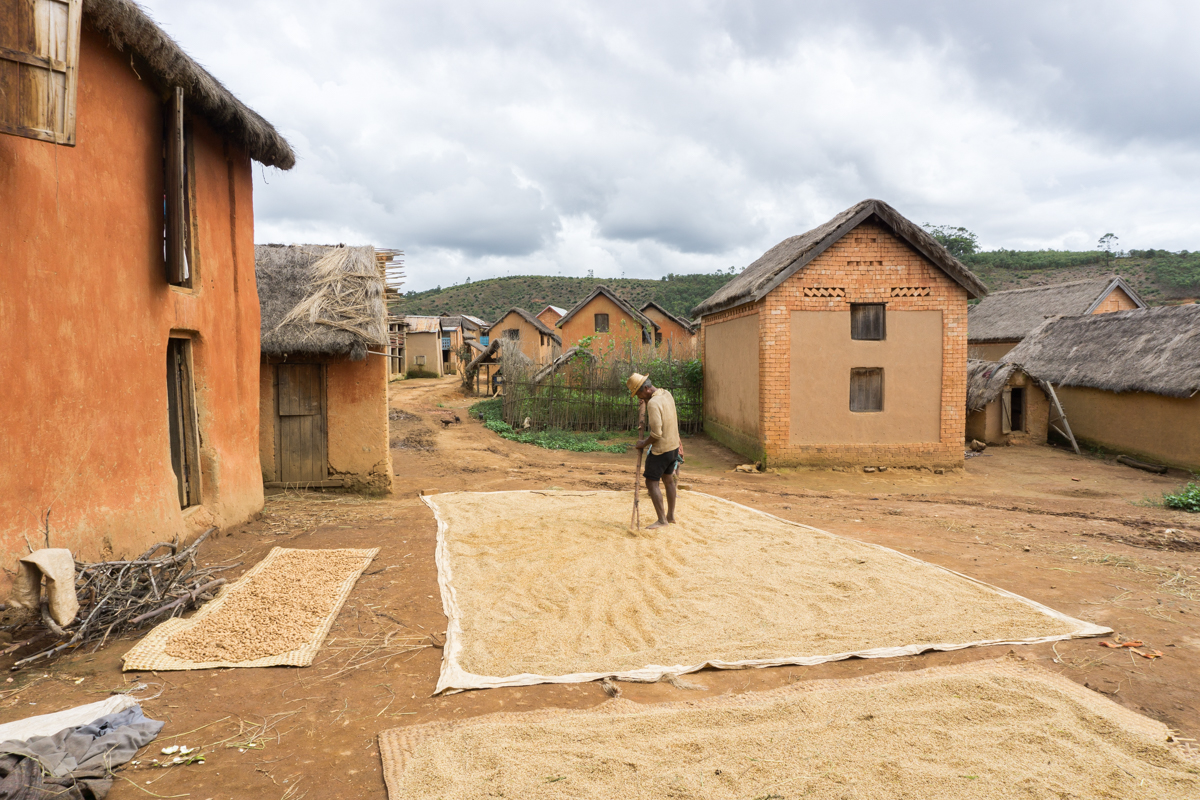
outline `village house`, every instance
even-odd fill
[[[1131,286],[1118,276],[1011,290],[992,293],[970,308],[968,316],[969,358],[992,361],[999,361],[1022,340],[1047,319],[1054,316],[1075,316],[1106,313],[1147,307],[1145,303]]]
[[[968,370],[966,438],[992,445],[1002,445],[1047,442],[1051,401],[1039,383],[1017,365],[969,359]]]
[[[523,309],[514,307],[505,312],[489,329],[490,343],[494,344],[496,340],[502,338],[520,343],[520,350],[532,363],[540,366],[547,364],[561,353],[562,340],[560,336],[529,312]]]
[[[403,370],[406,375],[424,377],[441,377],[443,373],[443,359],[441,318],[433,316],[406,316],[404,317],[405,329],[405,340]]]
[[[445,313],[440,316],[441,346],[441,370],[443,375],[456,374],[459,370],[461,348],[464,342],[463,333],[463,325],[461,316],[453,316]]]
[[[389,314],[388,319],[388,346],[387,350],[389,357],[388,362],[389,380],[400,378],[404,372],[405,327],[404,318],[401,316]]]
[[[617,349],[624,353],[628,349],[652,346],[657,328],[654,322],[622,299],[606,286],[598,286],[595,290],[565,313],[556,324],[562,333],[562,345],[567,348],[577,345],[582,339],[590,338],[592,350],[599,355]]]
[[[262,317],[259,398],[260,420],[260,457],[265,488],[342,486],[357,491],[385,491],[390,489],[392,473],[388,440],[388,358],[381,353],[387,342],[386,285],[372,247],[257,245],[256,272]]]
[[[669,347],[673,355],[694,352],[697,335],[697,326],[690,321],[672,314],[655,302],[651,301],[643,305],[640,311],[656,325],[655,342],[656,347]]]
[[[1180,468],[1200,471],[1200,305],[1193,304],[1114,312],[1106,314],[1048,319],[1004,358],[1052,386],[1061,403],[1072,433],[1078,442]]]
[[[0,560],[11,567],[48,525],[50,546],[70,548],[81,561],[139,553],[151,544],[243,522],[261,510],[264,499],[259,467],[256,406],[259,314],[255,285],[252,161],[287,170],[296,162],[291,148],[272,126],[233,96],[134,4],[117,0],[29,0],[0,3],[0,226],[0,333],[6,345],[0,351]]]
[[[738,452],[771,465],[962,466],[965,429],[967,356],[966,323],[968,299],[987,293],[981,281],[924,231],[881,200],[865,200],[809,232],[780,242],[693,311],[701,321],[700,346],[705,372],[704,415],[706,433]]]
[[[547,305],[543,310],[536,315],[539,320],[548,327],[554,329],[557,323],[566,313],[565,309],[552,305]]]

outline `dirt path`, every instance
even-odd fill
[[[131,640],[60,660],[52,668],[19,672],[0,694],[0,722],[100,699],[111,690],[139,685],[148,715],[168,722],[161,739],[139,758],[144,761],[169,744],[206,745],[206,764],[166,769],[125,769],[111,798],[354,797],[385,798],[375,735],[387,728],[508,710],[592,707],[608,697],[597,684],[497,689],[430,698],[439,669],[445,619],[440,608],[433,555],[436,525],[417,495],[419,489],[483,491],[537,487],[629,489],[634,455],[554,452],[502,440],[465,414],[472,401],[458,395],[455,378],[393,383],[393,451],[397,489],[389,498],[367,499],[336,494],[302,493],[270,496],[262,520],[224,533],[204,552],[208,560],[243,562],[231,578],[253,565],[274,546],[383,548],[347,602],[313,668],[120,674],[120,659]],[[703,672],[687,677],[703,689],[684,690],[667,684],[622,684],[625,697],[642,703],[768,688],[802,680],[911,669],[990,657],[1012,650],[1197,739],[1200,731],[1200,518],[1145,504],[1181,483],[1184,475],[1156,476],[1046,447],[992,448],[956,475],[900,470],[871,474],[801,470],[755,475],[733,474],[737,456],[701,437],[687,438],[683,484],[853,538],[885,545],[1001,586],[1078,617],[1106,625],[1165,654],[1155,661],[1099,647],[1095,639],[1024,647],[984,648],[898,659],[854,660],[820,666]],[[462,422],[442,426],[456,412]],[[679,513],[688,513],[685,491]]]

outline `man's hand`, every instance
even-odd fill
[[[636,442],[634,446],[637,450],[642,450],[651,443],[652,440],[648,437]]]

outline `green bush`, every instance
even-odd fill
[[[522,443],[531,444],[550,450],[564,450],[578,452],[601,452],[626,453],[629,444],[602,444],[601,440],[611,439],[613,434],[606,431],[587,433],[579,433],[552,429],[539,431],[515,429],[502,419],[502,399],[496,398],[479,402],[470,407],[469,412],[474,416],[482,417],[485,427],[506,439]]]
[[[1170,508],[1191,512],[1200,512],[1200,486],[1194,482],[1190,482],[1177,493],[1163,493],[1163,505]]]
[[[418,366],[409,369],[405,376],[408,378],[434,378],[438,377],[435,373],[427,371]]]

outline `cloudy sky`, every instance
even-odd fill
[[[142,0],[154,18],[219,79],[278,128],[297,150],[298,164],[290,173],[256,167],[257,241],[368,243],[405,249],[409,290],[519,273],[642,277],[743,267],[780,239],[806,230],[863,198],[881,197],[916,222],[968,226],[986,247],[1091,249],[1103,233],[1115,232],[1124,248],[1200,249],[1200,4],[1188,0],[980,2],[968,0],[840,0],[800,2],[627,0],[523,2],[338,0]]]

